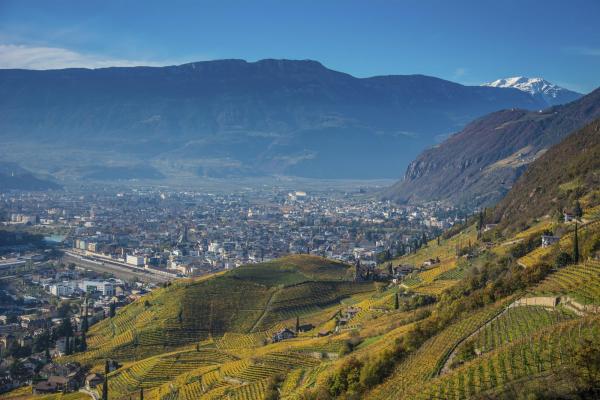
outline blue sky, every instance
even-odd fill
[[[59,1],[0,0],[0,68],[29,68],[42,69],[78,66],[97,67],[112,65],[163,65],[222,58],[241,58],[251,61],[264,58],[316,59],[331,68],[361,77],[388,74],[427,74],[467,84],[475,84],[515,75],[540,76],[560,85],[583,92],[589,92],[600,85],[600,32],[597,19],[600,14],[600,0],[561,0],[395,1],[390,0],[250,1],[128,1]]]

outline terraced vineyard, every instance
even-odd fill
[[[443,291],[455,285],[460,280],[443,279],[445,280],[437,280],[429,284],[422,285],[414,289],[416,293],[432,295],[436,296],[442,294]]]
[[[555,228],[557,224],[548,218],[545,218],[540,221],[529,228],[523,231],[516,234],[511,240],[520,239],[524,239],[534,235],[543,233],[544,231],[548,231],[552,232]]]
[[[170,399],[189,400],[201,398],[217,398],[227,393],[231,398],[250,399],[261,399],[264,394],[266,383],[273,376],[287,376],[291,371],[300,370],[308,370],[320,364],[318,360],[304,353],[296,352],[274,352],[249,360],[218,360],[214,359],[206,360],[209,365],[191,370],[191,373],[179,375],[176,379],[170,376],[153,381],[145,380],[135,387],[154,387],[152,383],[163,383],[162,387],[149,392],[149,398],[162,398],[166,396]],[[120,373],[114,377],[119,381],[111,385],[111,393],[122,388],[124,389],[118,393],[131,392],[130,388],[122,386]],[[183,373],[186,368],[181,367],[174,374]],[[157,364],[146,369],[150,371],[158,368]],[[179,360],[191,368],[192,366],[184,360]],[[202,364],[195,361],[196,365]]]
[[[423,282],[421,278],[417,275],[413,275],[415,276],[410,276],[402,280],[402,285],[405,287],[410,288],[415,287],[419,285]]]
[[[572,319],[574,315],[560,308],[554,309],[549,309],[539,306],[521,306],[517,307],[511,307],[499,317],[481,329],[477,335],[470,340],[479,353],[485,353],[497,348],[505,344],[532,334],[548,326]]]
[[[600,219],[600,204],[596,206],[591,208],[588,208],[584,210],[583,219],[586,220],[593,220]]]
[[[441,295],[445,290],[453,286],[463,277],[465,272],[464,268],[458,268],[458,259],[456,253],[457,248],[464,247],[477,242],[477,231],[475,225],[471,225],[462,231],[448,239],[440,239],[439,245],[436,239],[431,241],[426,246],[421,248],[418,252],[404,256],[398,259],[394,260],[394,264],[402,265],[407,264],[419,267],[426,261],[432,259],[438,259],[440,262],[429,268],[413,273],[402,280],[402,286],[412,291],[419,293],[437,296]]]
[[[152,400],[214,398],[259,399],[264,396],[267,383],[273,376],[301,376],[300,381],[286,383],[288,388],[301,388],[318,378],[321,365],[337,358],[348,335],[340,332],[336,337],[313,337],[317,333],[271,344],[271,335],[287,323],[292,327],[298,315],[304,321],[332,322],[336,312],[350,304],[366,304],[363,313],[370,313],[370,304],[389,307],[393,305],[391,292],[377,293],[374,283],[356,283],[346,280],[352,270],[347,266],[315,257],[293,256],[278,261],[238,268],[230,273],[196,280],[184,280],[156,291],[118,312],[116,316],[94,326],[89,333],[89,351],[66,358],[95,365],[97,371],[106,357],[114,358],[126,364],[109,376],[109,388],[111,399],[126,399],[141,388],[145,388],[145,397]]]
[[[288,287],[275,293],[269,304],[268,314],[256,327],[257,330],[266,329],[274,324],[278,321],[286,320],[300,316],[321,311],[323,307],[338,303],[343,299],[359,293],[371,292],[375,289],[372,283],[364,283],[360,284],[348,282],[308,282]]]
[[[447,271],[437,276],[436,280],[458,280],[462,279],[465,275],[465,269],[459,268],[455,268]]]
[[[337,303],[353,294],[372,291],[372,284],[360,284],[344,281],[351,270],[348,266],[311,256],[291,256],[278,261],[242,267],[228,273],[192,280],[182,280],[166,288],[156,290],[123,310],[119,310],[116,316],[93,326],[88,337],[88,352],[70,357],[74,360],[92,364],[99,364],[108,356],[124,361],[133,361],[170,351],[214,337],[219,338],[226,334],[243,335],[251,332],[264,332],[249,340],[257,345],[268,335],[264,333],[283,321],[300,315],[322,311],[321,307]],[[231,336],[221,340],[219,345],[226,346]],[[320,281],[311,281],[312,277],[327,279]]]
[[[469,317],[453,324],[426,342],[412,355],[396,367],[396,372],[383,384],[371,392],[369,397],[375,399],[382,399],[398,398],[420,386],[441,369],[451,350],[478,329],[501,312],[506,305],[506,301],[485,308]]]
[[[75,392],[73,393],[61,393],[42,395],[35,396],[36,399],[43,400],[89,400],[89,395],[79,392]],[[32,390],[30,386],[26,386],[14,390],[8,393],[1,394],[0,398],[8,400],[21,400],[32,397]]]
[[[546,255],[547,256],[552,251],[551,247],[542,248],[544,247],[539,247],[522,257],[518,259],[519,264],[527,268],[530,268],[540,263]]]
[[[533,293],[539,295],[568,295],[574,298],[578,301],[584,304],[600,304],[600,261],[596,260],[589,260],[583,263],[575,265],[570,265],[562,268],[544,280],[541,284],[534,288]]]
[[[434,259],[438,258],[443,262],[454,259],[456,255],[456,250],[457,246],[466,246],[470,243],[475,243],[477,240],[477,231],[475,225],[472,225],[448,239],[440,239],[440,245],[437,244],[437,240],[432,240],[427,243],[427,246],[421,248],[418,252],[404,256],[393,261],[393,265],[408,264],[419,266],[428,259]]]
[[[456,269],[456,260],[448,260],[422,272],[418,274],[420,278],[423,283],[430,283],[437,279],[442,275],[452,270]]]
[[[597,317],[590,317],[551,325],[531,335],[525,336],[480,357],[439,378],[431,380],[420,392],[414,391],[407,392],[405,398],[418,399],[462,399],[471,397],[480,393],[494,391],[508,383],[516,381],[524,377],[532,377],[547,372],[555,371],[562,366],[572,364],[572,353],[573,345],[581,338],[592,338],[600,333],[600,325]]]
[[[544,248],[538,247],[518,260],[519,264],[528,268],[532,267],[544,261],[553,250],[553,246]],[[580,241],[586,237],[592,240],[600,234],[600,220],[595,220],[579,226],[579,231]],[[572,231],[567,234],[563,235],[559,241],[558,245],[562,251],[571,252],[574,234]]]

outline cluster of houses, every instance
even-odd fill
[[[290,253],[309,253],[352,263],[359,259],[365,264],[376,263],[382,252],[396,252],[400,245],[408,248],[412,246],[415,231],[443,229],[455,222],[450,211],[438,205],[424,207],[408,206],[399,207],[388,202],[375,201],[340,193],[310,194],[300,191],[288,192],[284,191],[220,194],[185,192],[166,193],[162,190],[133,190],[126,193],[104,192],[88,198],[62,193],[23,196],[13,195],[3,198],[12,220],[29,222],[64,232],[68,228],[69,234],[59,240],[73,252],[81,256],[92,257],[100,262],[113,262],[136,268],[150,269],[174,275],[198,275],[217,270],[234,268],[240,265],[268,260]],[[383,234],[381,227],[398,229],[387,229]]]
[[[78,363],[66,363],[64,364],[50,363],[41,368],[37,375],[37,381],[32,387],[33,394],[41,395],[60,392],[64,393],[78,391],[81,387],[91,391],[103,383],[105,378],[101,373],[87,373],[87,370]]]
[[[25,385],[30,385],[32,388],[32,393],[38,395],[54,393],[63,393],[76,391],[83,387],[92,389],[104,382],[104,376],[96,373],[88,374],[86,368],[82,367],[79,363],[60,363],[50,362],[36,355],[17,360],[3,359],[0,363],[0,394]]]
[[[148,290],[145,285],[136,286],[113,279],[103,280],[86,277],[67,267],[57,269],[40,266],[35,273],[24,275],[24,280],[28,285],[40,287],[57,296],[79,297],[83,300],[79,310],[66,309],[40,297],[35,303],[25,304],[19,299],[19,305],[12,301],[13,295],[0,291],[4,295],[3,309],[8,312],[0,317],[0,392],[31,384],[35,393],[44,393],[70,391],[85,386],[93,387],[101,380],[101,376],[88,376],[82,368],[75,364],[56,364],[52,361],[58,357],[86,349],[84,329],[115,313],[117,309],[142,296]],[[55,292],[60,285],[72,288],[73,292]]]

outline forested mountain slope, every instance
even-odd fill
[[[570,133],[586,125],[600,116],[600,89],[566,105],[549,108],[538,112],[531,112],[515,109],[496,112],[474,121],[458,134],[452,136],[439,145],[425,151],[407,167],[404,178],[385,192],[384,197],[397,201],[411,203],[438,200],[460,205],[476,206],[493,204],[499,200],[509,191],[513,184],[530,163],[542,155],[551,146],[559,142]]]
[[[495,209],[497,219],[513,227],[520,223],[525,224],[550,212],[554,215],[562,216],[563,210],[572,213],[579,202],[579,209],[582,203],[598,203],[600,198],[600,118],[580,130],[570,135],[557,145],[552,147],[529,167],[515,184],[513,188],[506,197],[502,199]]]

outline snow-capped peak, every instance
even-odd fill
[[[483,84],[482,86],[486,86],[504,88],[514,88],[526,92],[535,97],[541,97],[550,105],[558,104],[572,101],[581,96],[580,94],[561,87],[549,82],[542,78],[537,77],[531,78],[520,76],[514,77],[501,79],[488,83]]]
[[[484,84],[484,86],[500,87],[507,88],[507,87],[514,88],[527,92],[533,95],[540,93],[542,93],[555,98],[562,88],[538,77],[530,78],[520,76],[518,77],[513,77],[497,80],[493,82]]]

